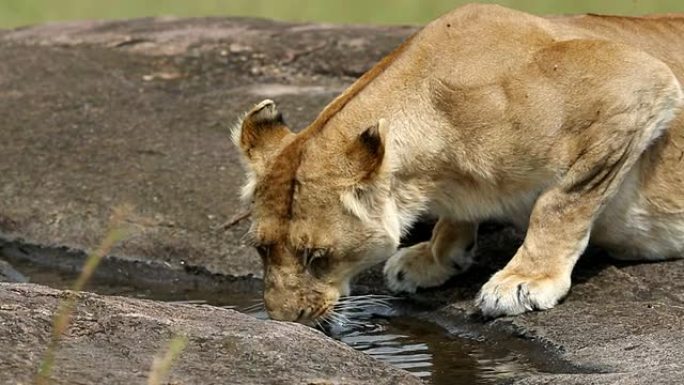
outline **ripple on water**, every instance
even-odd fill
[[[388,363],[396,367],[410,371],[415,375],[422,378],[428,378],[431,376],[432,364],[432,354],[427,344],[411,342],[410,336],[388,332],[385,328],[379,328],[370,333],[358,331],[354,331],[340,336],[340,340],[355,349],[363,352],[377,359]]]
[[[343,325],[335,325],[330,332],[333,337],[377,359],[406,370],[434,385],[469,384],[479,385],[494,384],[532,370],[528,362],[505,348],[495,348],[478,341],[459,337],[449,334],[446,330],[431,322],[408,315],[393,315],[383,314],[379,317],[371,313],[355,314],[354,323],[365,325],[349,327]]]

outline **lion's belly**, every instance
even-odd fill
[[[591,241],[607,250],[614,258],[628,260],[655,260],[684,257],[684,206],[677,210],[664,210],[657,205],[653,205],[653,199],[658,197],[649,196],[639,176],[639,168],[635,168],[630,174],[615,197],[609,202],[596,221],[592,230]]]

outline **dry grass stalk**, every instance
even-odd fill
[[[127,236],[127,232],[124,223],[131,214],[133,208],[125,204],[114,209],[113,215],[110,218],[109,229],[106,236],[96,250],[88,256],[84,265],[81,273],[72,286],[72,292],[67,294],[66,298],[61,300],[53,321],[52,334],[46,350],[44,354],[37,374],[34,382],[38,385],[47,385],[50,381],[50,376],[54,366],[55,354],[62,337],[68,328],[71,321],[72,314],[76,305],[77,293],[83,289],[92,276],[95,270],[104,256],[110,252],[113,247]]]
[[[160,385],[167,375],[176,359],[178,358],[185,347],[187,343],[187,337],[180,335],[173,337],[169,343],[167,348],[163,354],[155,358],[152,365],[148,378],[148,385]]]

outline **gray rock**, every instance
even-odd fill
[[[182,384],[421,384],[419,380],[407,372],[388,366],[302,325],[258,320],[234,311],[204,306],[176,305],[116,297],[109,297],[79,293],[72,324],[57,350],[52,384],[126,384],[145,383],[152,361],[175,335],[187,336],[188,343],[170,373],[167,383]],[[31,383],[51,334],[53,312],[67,293],[35,285],[0,283],[0,384]]]
[[[0,260],[0,282],[15,282],[22,283],[29,282],[27,278],[15,269],[7,262],[1,259]]]
[[[517,383],[526,384],[681,384],[684,367],[684,269],[684,260],[656,263],[616,265],[598,252],[594,251],[586,254],[575,272],[573,288],[566,300],[550,310],[503,318],[486,322],[487,327],[507,331],[522,338],[537,341],[576,367],[565,374],[543,374],[520,379]],[[476,311],[472,303],[472,287],[479,287],[489,274],[475,275],[470,282],[476,282],[465,287],[455,280],[449,288],[441,288],[438,293],[448,298],[443,301],[450,304],[437,312],[448,319],[458,319]]]
[[[529,314],[504,321],[525,332],[528,336],[548,342],[562,349],[566,358],[581,366],[599,368],[605,374],[588,376],[566,376],[564,382],[551,382],[575,384],[584,383],[609,384],[676,384],[684,382],[684,275],[684,260],[667,262],[639,264],[619,266],[605,265],[599,270],[584,268],[579,270],[576,284],[566,301],[551,311]],[[525,383],[549,383],[544,379],[528,379]]]
[[[97,246],[106,231],[107,219],[115,205],[128,202],[136,208],[137,217],[132,219],[137,234],[111,252],[122,258],[162,261],[172,267],[199,266],[213,273],[238,276],[261,276],[260,260],[253,251],[241,246],[240,240],[246,229],[246,220],[226,231],[220,226],[244,210],[237,197],[244,177],[236,152],[229,140],[229,130],[243,112],[259,101],[270,97],[278,102],[292,127],[301,128],[343,88],[406,37],[414,28],[358,27],[279,23],[261,20],[235,19],[149,20],[61,23],[0,32],[0,114],[3,123],[0,132],[0,236],[6,240],[20,239],[33,244],[89,250]]]

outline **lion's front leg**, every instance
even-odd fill
[[[389,259],[385,265],[384,272],[388,286],[395,291],[415,292],[417,288],[435,287],[443,284],[452,276],[465,272],[472,264],[476,245],[477,225],[466,222],[451,221],[441,217],[433,229],[432,239],[428,242],[423,242],[400,250]]]
[[[482,288],[477,299],[477,304],[485,316],[490,317],[519,314],[527,311],[549,309],[556,305],[569,291],[571,284],[571,273],[577,260],[587,246],[592,222],[596,213],[605,197],[589,196],[583,197],[582,194],[567,192],[560,188],[554,188],[541,196],[534,207],[525,241],[511,260],[504,268],[492,276]]]
[[[571,273],[576,262],[587,246],[593,222],[607,202],[614,196],[628,171],[634,166],[643,152],[662,131],[672,115],[671,111],[681,93],[678,89],[670,87],[655,91],[650,90],[649,97],[632,100],[618,100],[631,108],[614,109],[616,113],[596,122],[583,130],[580,140],[573,136],[563,137],[560,147],[577,149],[577,157],[569,161],[558,182],[541,194],[533,208],[526,237],[523,244],[509,263],[483,286],[476,302],[485,316],[515,315],[532,310],[552,308],[568,293],[571,285]]]

